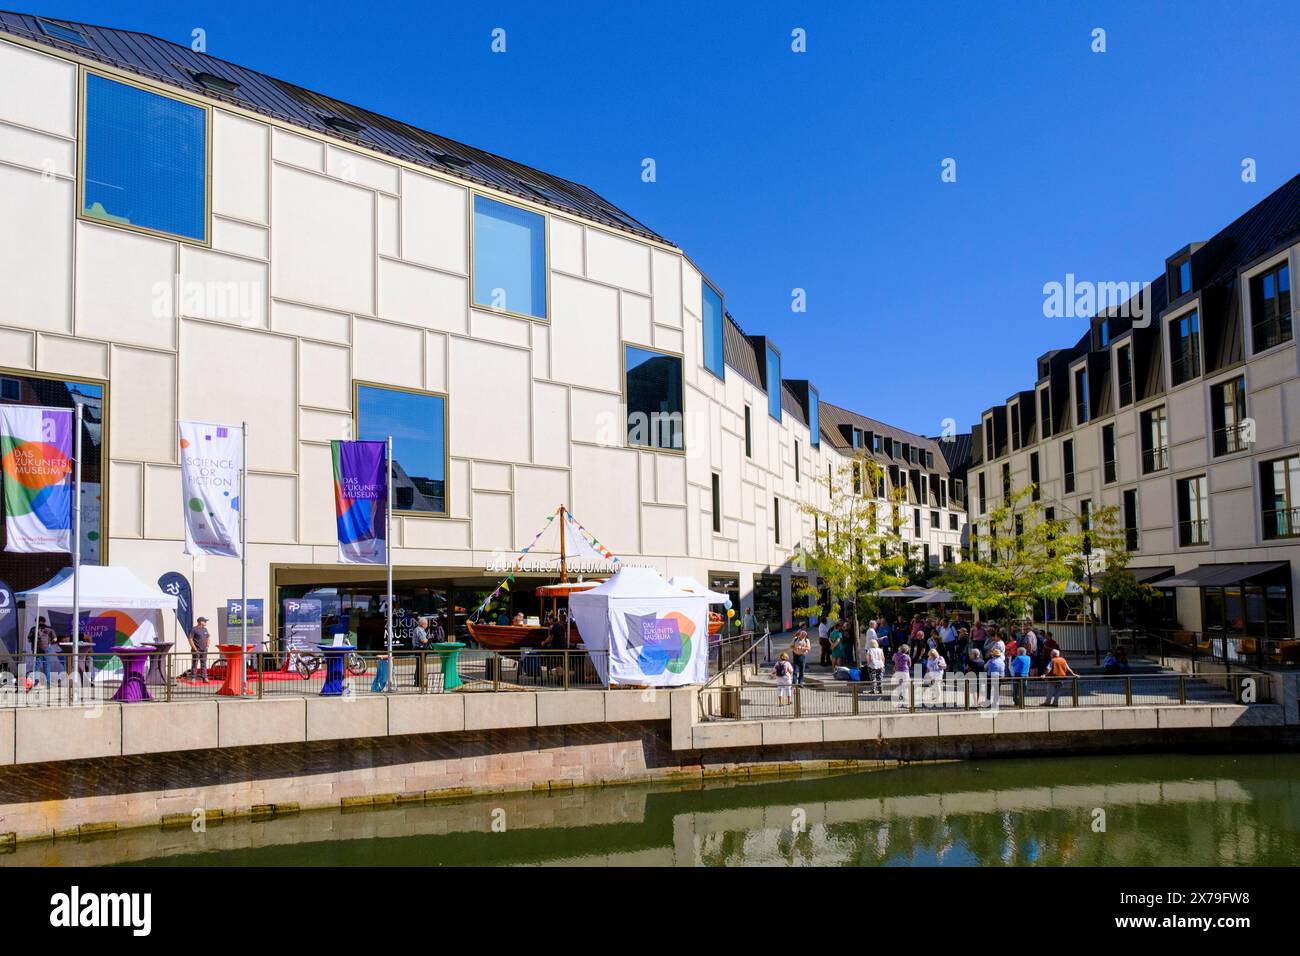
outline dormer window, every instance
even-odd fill
[[[1192,291],[1192,274],[1190,258],[1190,254],[1176,259],[1170,263],[1168,273],[1168,280],[1170,291],[1169,298],[1171,302]]]

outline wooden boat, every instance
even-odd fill
[[[466,623],[472,637],[483,648],[496,651],[506,651],[537,648],[542,646],[549,636],[549,628],[542,625],[503,625],[471,622]],[[561,506],[559,510],[560,524],[560,582],[553,584],[540,586],[534,591],[538,597],[551,600],[551,611],[558,611],[560,598],[566,599],[571,593],[592,588],[603,582],[598,580],[570,582],[567,577],[564,525],[565,507]],[[574,647],[580,643],[581,637],[571,616],[569,620],[569,646]]]

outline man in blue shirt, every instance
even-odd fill
[[[1025,646],[1019,646],[1016,655],[1010,660],[1010,668],[1011,676],[1016,679],[1013,688],[1015,702],[1016,706],[1022,706],[1025,690],[1024,679],[1029,676],[1032,661]]]

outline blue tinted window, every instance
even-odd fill
[[[474,304],[537,318],[546,318],[546,260],[545,219],[543,215],[480,196],[474,196]]]
[[[1187,260],[1179,265],[1179,294],[1185,293],[1191,289],[1191,273],[1190,260]]]
[[[86,83],[84,200],[83,214],[109,222],[125,224],[199,241],[206,239],[206,113],[205,109],[90,73]]]
[[[74,29],[56,24],[49,21],[42,20],[38,21],[41,30],[48,36],[88,48],[90,44],[82,34]]]
[[[813,448],[819,448],[820,442],[819,407],[819,392],[810,385],[809,390],[809,414],[810,442]],[[875,440],[879,443],[879,435]]]
[[[779,353],[769,345],[767,351],[767,375],[766,379],[769,414],[778,421],[782,420],[781,370]]]
[[[724,330],[723,324],[725,320],[722,296],[711,286],[704,282],[703,289],[703,365],[718,378],[725,379]]]
[[[440,395],[407,392],[359,384],[356,403],[357,435],[358,440],[383,441],[391,436],[393,440],[393,494],[394,510],[446,513],[446,399]]]
[[[629,345],[625,347],[627,426],[628,445],[679,450],[684,449],[682,360],[676,356]]]

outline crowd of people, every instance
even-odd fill
[[[820,666],[831,667],[836,676],[865,681],[877,692],[882,692],[887,672],[894,681],[909,680],[917,667],[925,680],[941,680],[947,673],[980,674],[1005,678],[1049,677],[1045,704],[1055,706],[1060,696],[1059,680],[1075,676],[1049,629],[1038,632],[1030,625],[977,621],[970,625],[954,619],[913,616],[909,621],[900,616],[893,623],[884,617],[868,621],[861,635],[861,647],[851,623],[843,619],[822,620],[815,629],[820,651]],[[805,684],[807,663],[812,651],[812,638],[806,627],[800,627],[774,671],[785,701],[788,686]],[[1129,663],[1121,650],[1107,657],[1106,673],[1125,673]],[[1017,697],[1024,690],[1017,684]]]

